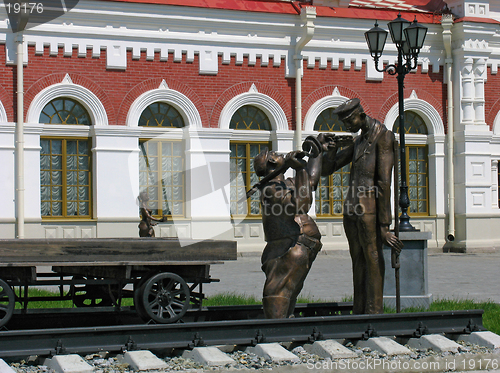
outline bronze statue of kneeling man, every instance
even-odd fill
[[[254,169],[258,176],[266,176],[279,169],[284,169],[261,188],[262,219],[265,238],[267,244],[261,257],[262,269],[266,275],[266,279],[263,291],[263,306],[265,317],[274,319],[290,317],[293,313],[297,297],[301,290],[305,279],[322,245],[320,241],[321,235],[317,226],[313,219],[307,215],[313,201],[313,193],[320,179],[322,158],[321,154],[309,157],[307,162],[302,158],[307,154],[301,151],[293,151],[284,156],[266,149],[254,158]],[[285,179],[284,173],[289,166],[296,171],[295,177]]]

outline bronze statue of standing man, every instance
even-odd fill
[[[307,215],[313,201],[313,193],[319,181],[321,170],[321,155],[310,157],[308,161],[303,160],[304,152],[298,151],[293,151],[284,156],[266,149],[254,158],[254,168],[257,176],[266,176],[281,168],[282,171],[261,188],[262,221],[267,244],[263,252],[261,260],[266,279],[263,291],[263,310],[266,318],[286,318],[293,314],[297,297],[301,290],[305,279],[317,254],[323,246],[320,242],[321,235],[316,224],[312,218]],[[285,179],[284,173],[289,166],[296,171],[295,177]],[[313,139],[321,147],[318,141]]]
[[[389,231],[392,220],[390,197],[391,197],[391,179],[394,162],[394,134],[378,121],[367,116],[364,112],[359,99],[355,98],[340,105],[334,112],[345,125],[348,131],[356,133],[361,129],[361,134],[355,138],[353,143],[337,153],[337,145],[332,135],[320,134],[319,139],[328,149],[323,158],[322,173],[325,177],[351,162],[349,190],[344,203],[343,219],[344,229],[348,240],[353,270],[354,298],[353,314],[374,314],[383,313],[383,293],[385,266],[382,248],[384,244],[400,253],[403,243]]]

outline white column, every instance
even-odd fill
[[[498,160],[496,159],[491,159],[491,202],[492,202],[491,206],[493,210],[498,210],[499,207],[498,202],[498,197],[499,199],[498,192]]]
[[[42,132],[43,126],[42,124],[27,124],[24,126],[25,136],[25,168],[24,172],[25,186],[25,219],[26,223],[41,223],[41,202],[40,179],[40,136]],[[36,235],[35,231],[27,225],[26,230],[26,237]]]
[[[474,124],[479,125],[486,125],[485,118],[485,83],[487,76],[486,60],[484,58],[474,59],[474,111],[475,115],[474,120]]]
[[[440,134],[438,135],[428,135],[429,147],[429,199],[430,215],[434,215],[441,216],[445,214],[446,204],[446,198],[445,191],[447,187],[446,185],[445,168],[446,170],[445,161],[445,135]]]
[[[474,95],[475,93],[473,79],[474,76],[473,71],[473,58],[468,58],[462,62],[461,77],[461,95],[459,96],[461,100],[461,113],[460,118],[463,125],[473,124],[475,116],[474,113]]]
[[[0,123],[0,163],[3,167],[0,167],[0,204],[2,207],[0,210],[0,233],[3,238],[15,238],[15,186],[14,161],[15,126],[11,123]]]
[[[138,205],[136,201],[139,191],[139,155],[138,138],[141,130],[123,126],[98,126],[93,128],[94,133],[92,153],[93,161],[93,199],[94,203],[93,214],[99,223],[97,237],[138,237],[138,231],[136,227],[140,220]],[[130,225],[118,224],[130,222]]]
[[[186,157],[186,212],[191,221],[190,232],[180,231],[177,227],[184,229],[186,222],[181,220],[174,222],[180,239],[187,235],[194,239],[213,239],[217,237],[234,237],[230,211],[230,151],[229,140],[233,130],[213,129],[193,129],[185,128]]]

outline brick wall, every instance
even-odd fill
[[[261,66],[259,58],[254,66],[249,66],[246,57],[243,64],[237,65],[233,56],[229,64],[223,64],[220,56],[218,75],[199,75],[197,55],[192,63],[187,62],[184,54],[181,62],[173,62],[173,55],[166,61],[160,61],[158,52],[153,60],[147,60],[144,52],[137,60],[128,52],[127,70],[107,70],[105,51],[97,58],[93,58],[89,49],[86,57],[78,57],[76,48],[71,56],[64,56],[61,47],[57,56],[49,54],[49,49],[45,48],[43,55],[36,55],[32,45],[28,49],[29,63],[24,71],[25,87],[25,113],[36,94],[51,84],[60,83],[68,73],[73,82],[89,89],[101,100],[107,112],[110,125],[124,125],[130,105],[139,96],[146,91],[158,88],[163,79],[170,88],[187,96],[197,107],[204,127],[217,127],[220,113],[229,100],[237,95],[248,91],[253,82],[259,92],[268,95],[278,103],[284,111],[291,130],[295,121],[295,79],[285,77],[285,60],[281,61],[280,66],[273,66],[272,58],[266,66]],[[397,78],[386,73],[382,82],[367,82],[365,78],[365,66],[360,70],[344,70],[341,62],[339,68],[332,70],[329,62],[325,70],[318,67],[308,68],[304,60],[304,76],[302,81],[303,115],[319,99],[332,94],[336,86],[343,96],[360,98],[367,114],[381,120],[397,101]],[[446,92],[442,71],[438,73],[421,73],[420,68],[417,73],[407,74],[405,81],[405,99],[415,90],[419,98],[429,102],[440,114],[445,124]],[[3,77],[0,87],[0,98],[5,107],[9,120],[14,122],[16,67],[3,65],[0,69]],[[489,92],[495,88],[489,80],[487,86],[487,108],[491,108],[496,96]],[[5,58],[5,45],[0,50],[0,58]]]

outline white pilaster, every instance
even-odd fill
[[[486,125],[485,118],[485,82],[487,77],[486,58],[479,58],[474,60],[473,68],[474,78],[474,111],[475,115],[474,122],[475,125]]]
[[[41,203],[40,180],[40,136],[42,132],[43,125],[39,124],[31,124],[29,125],[25,125],[24,131],[25,147],[25,176],[24,174],[25,182],[25,219],[27,223],[40,222],[41,220]]]
[[[459,107],[460,111],[460,115],[458,117],[463,125],[473,124],[475,116],[474,113],[474,87],[473,76],[474,78],[473,69],[473,58],[468,58],[461,62],[461,68],[456,70],[459,70],[461,84],[459,85],[460,91],[459,93],[460,103]]]
[[[139,154],[138,139],[140,131],[124,126],[97,126],[93,128],[94,132],[92,154],[93,158],[94,206],[94,218],[105,221],[114,220],[119,221],[139,221],[139,210],[136,200],[139,193]],[[133,237],[138,235],[137,231],[129,233]]]
[[[498,190],[498,160],[496,159],[491,159],[491,203],[492,201],[491,208],[496,211],[499,207],[498,203],[499,199]]]
[[[0,123],[0,163],[3,167],[0,167],[0,204],[2,207],[0,210],[0,223],[5,223],[9,222],[13,224],[15,217],[15,207],[14,160],[14,150],[15,144],[14,136],[15,128],[13,123]]]
[[[492,175],[492,141],[493,133],[486,123],[485,112],[485,84],[487,77],[487,68],[488,60],[492,52],[487,40],[475,30],[466,25],[460,24],[454,34],[458,36],[454,43],[454,59],[457,67],[455,91],[455,117],[457,121],[455,128],[455,136],[456,146],[455,150],[456,234],[455,246],[471,250],[490,248],[496,245],[490,236],[492,217],[500,217],[500,212],[497,208],[493,208],[497,193]]]
[[[213,129],[193,129],[185,128],[186,156],[186,218],[191,218],[191,239],[211,239],[232,232],[230,209],[230,151],[229,140],[233,130]],[[173,222],[176,226],[185,222]]]

